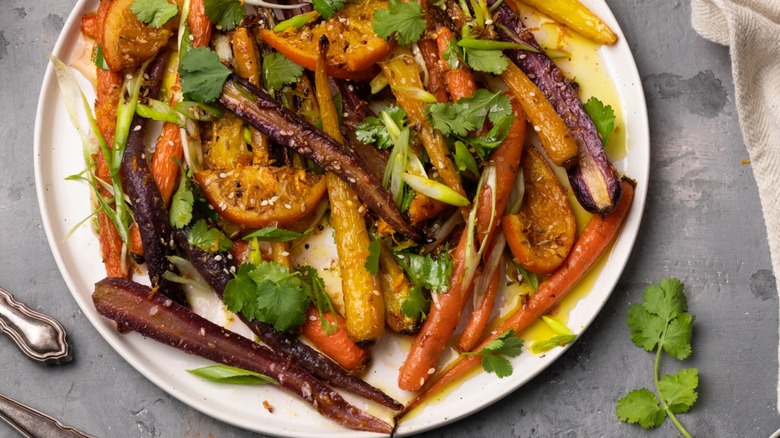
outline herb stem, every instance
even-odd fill
[[[656,392],[658,393],[660,402],[665,412],[678,429],[684,438],[692,438],[692,436],[671,411],[659,389],[659,371],[660,359],[664,341],[669,325],[669,320],[667,322],[657,347],[655,360],[654,361],[654,367],[653,376]]]

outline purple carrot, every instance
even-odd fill
[[[136,115],[132,119],[131,127],[121,164],[124,185],[133,208],[134,218],[138,226],[144,250],[144,257],[152,286],[164,294],[184,304],[184,295],[180,285],[163,278],[164,273],[172,268],[166,257],[175,254],[167,208],[158,188],[151,174],[145,152],[144,136],[146,119]],[[141,95],[145,98],[153,99],[157,98],[170,54],[166,51],[158,55],[145,73],[147,77],[142,88]]]
[[[280,387],[296,395],[311,405],[321,414],[348,428],[387,434],[394,430],[390,424],[366,413],[346,401],[336,392],[291,362],[259,344],[223,328],[203,318],[169,298],[152,292],[150,288],[126,279],[110,277],[97,282],[93,296],[94,305],[100,314],[144,336],[186,352],[220,363],[260,373],[277,380]]]
[[[399,410],[403,408],[401,404],[383,392],[357,377],[350,375],[336,363],[326,356],[300,341],[297,337],[275,330],[271,325],[257,321],[249,321],[239,314],[243,322],[267,345],[278,354],[299,366],[318,378],[336,387],[342,388],[350,392],[388,407],[395,410]],[[174,232],[176,242],[199,273],[221,299],[223,295],[225,288],[233,276],[229,273],[234,271],[236,266],[228,256],[217,257],[190,245],[187,239],[188,230],[185,228]]]
[[[577,92],[568,78],[543,51],[531,32],[523,24],[521,20],[506,3],[502,3],[496,10],[496,20],[499,24],[498,35],[503,41],[516,42],[521,41],[538,49],[538,53],[525,50],[506,50],[506,54],[541,90],[572,133],[579,149],[578,165],[568,169],[568,177],[574,193],[583,208],[592,213],[607,214],[614,209],[621,195],[620,177],[606,155],[602,141],[591,118],[584,109]],[[496,0],[490,0],[491,5]]]

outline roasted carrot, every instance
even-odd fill
[[[337,330],[331,334],[325,334],[319,313],[313,305],[307,311],[307,318],[302,327],[302,332],[316,348],[339,364],[344,369],[352,374],[359,374],[363,372],[370,358],[369,352],[357,346],[349,337],[346,327],[346,321],[340,315],[329,312],[322,315],[329,323],[337,325]]]
[[[629,212],[634,194],[635,181],[624,177],[622,184],[623,194],[615,210],[607,216],[599,215],[594,216],[583,230],[565,264],[548,279],[531,298],[525,306],[516,310],[487,337],[474,351],[478,350],[510,329],[518,333],[551,309],[555,305],[579,282],[604,253],[616,236]],[[451,384],[457,381],[480,363],[481,359],[480,355],[463,355],[453,364],[430,380],[424,389],[396,418],[401,417]]]
[[[123,77],[121,73],[101,69],[97,69],[97,80],[95,106],[95,113],[99,131],[108,144],[112,146],[116,127],[117,108],[123,83]],[[124,255],[124,244],[120,235],[111,219],[102,210],[98,214],[100,248],[107,274],[111,276],[129,278],[129,273]],[[102,43],[106,17],[111,1],[107,0],[102,0],[99,5],[96,18],[97,34],[97,43]],[[110,171],[103,155],[100,151],[96,156],[96,176],[104,181],[111,181]],[[109,200],[113,197],[106,188],[99,186],[101,196]]]
[[[487,288],[481,295],[480,301],[475,303],[474,309],[458,341],[457,347],[459,351],[470,351],[478,342],[481,338],[488,323],[493,310],[497,293],[500,283],[501,269],[496,267],[491,276]],[[483,275],[490,275],[484,272]],[[475,296],[480,291],[476,291]],[[475,283],[479,284],[479,280]]]
[[[467,230],[464,229],[457,247],[452,257],[453,261],[453,269],[451,279],[451,286],[448,292],[435,294],[432,305],[426,320],[413,342],[410,350],[404,363],[399,370],[398,385],[401,390],[419,390],[424,384],[426,380],[434,374],[438,360],[445,348],[450,337],[458,322],[471,290],[471,284],[463,284],[463,276],[465,269],[465,259],[468,248]]]
[[[345,302],[346,327],[350,336],[359,346],[370,346],[385,332],[384,303],[378,278],[366,269],[365,263],[369,254],[370,241],[364,216],[365,210],[351,186],[332,172],[328,172],[326,176],[331,209],[331,220],[335,233],[335,239],[342,279],[342,290]],[[315,71],[315,89],[324,131],[338,142],[343,144],[343,138],[339,127],[338,116],[330,94],[325,55],[327,52],[328,42],[326,37],[320,41],[320,52]]]
[[[418,41],[417,43],[428,71],[428,79],[427,90],[434,95],[439,103],[447,102],[448,99],[444,75],[446,66],[441,60],[436,40],[427,37]]]
[[[138,256],[143,256],[143,245],[139,229],[136,223],[132,223],[128,230],[129,237],[128,248],[131,253]]]
[[[445,80],[449,94],[453,102],[457,102],[459,99],[471,96],[477,89],[473,75],[469,69],[460,64],[457,68],[447,70],[445,74]],[[454,34],[446,27],[442,26],[436,31],[439,55],[442,59],[442,62],[446,62],[444,55],[450,44],[454,44]]]
[[[98,17],[97,12],[93,11],[94,12],[89,12],[83,15],[80,24],[80,29],[83,35],[96,40],[99,36]]]
[[[205,10],[205,0],[191,0],[188,18],[188,23],[192,37],[192,43],[193,47],[199,47],[208,46],[211,38],[212,24],[206,15]]]
[[[176,189],[179,166],[176,161],[181,162],[183,155],[183,149],[181,139],[181,130],[179,126],[173,123],[167,122],[163,125],[161,133],[156,143],[156,146],[151,165],[151,171],[155,181],[166,204],[170,202],[171,197]]]

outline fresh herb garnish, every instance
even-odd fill
[[[523,280],[529,285],[533,292],[535,292],[538,290],[539,284],[538,276],[534,273],[528,271],[521,265],[513,261],[512,263],[518,271]]]
[[[379,267],[380,253],[382,249],[382,244],[380,239],[376,238],[370,242],[368,249],[369,253],[368,254],[364,265],[366,270],[372,275],[379,275]]]
[[[591,97],[583,106],[585,110],[592,119],[604,145],[606,145],[610,136],[614,132],[616,118],[613,109],[610,105],[606,105],[595,97]]]
[[[311,301],[315,306],[318,312],[323,330],[326,335],[334,334],[338,328],[335,317],[333,323],[323,316],[327,313],[337,315],[329,295],[325,291],[324,281],[319,274],[316,269],[307,265],[298,267],[297,271],[301,274],[301,279]]]
[[[461,141],[455,141],[455,150],[453,155],[454,163],[460,172],[462,174],[474,179],[478,179],[479,175],[479,170],[476,161],[466,145]]]
[[[219,30],[228,31],[234,29],[243,19],[246,13],[245,5],[239,0],[204,0],[204,5],[205,13],[208,18]]]
[[[414,286],[436,292],[443,293],[449,291],[452,271],[452,260],[447,252],[443,251],[437,258],[431,255],[421,255],[410,252],[399,252],[395,254],[396,259]]]
[[[431,300],[426,297],[421,288],[413,285],[408,290],[408,295],[401,305],[401,309],[404,315],[411,318],[415,318],[419,317],[421,321],[425,320],[431,304]]]
[[[267,90],[279,90],[286,84],[294,84],[303,71],[303,67],[296,64],[278,52],[274,52],[264,57],[262,62],[263,72],[263,82]]]
[[[616,413],[620,420],[630,423],[639,424],[645,428],[660,427],[668,416],[685,438],[692,436],[677,419],[675,414],[687,412],[697,399],[698,370],[694,368],[683,369],[673,375],[663,375],[659,380],[659,365],[662,351],[673,357],[682,360],[690,356],[692,350],[690,342],[695,317],[687,312],[687,302],[684,292],[684,285],[677,279],[662,279],[659,284],[646,287],[642,304],[634,304],[629,307],[627,322],[631,330],[631,340],[637,346],[650,352],[655,351],[653,374],[657,395],[645,388],[631,391],[617,402]]]
[[[201,219],[194,224],[187,235],[188,243],[192,246],[212,254],[227,251],[232,248],[233,242],[219,229],[214,227],[210,227],[205,220]]]
[[[426,27],[425,15],[420,4],[416,1],[412,0],[407,2],[400,0],[389,0],[388,9],[381,9],[374,12],[372,26],[376,35],[386,39],[392,36],[396,39],[399,44],[404,45],[412,44],[418,41]]]
[[[273,325],[276,330],[285,331],[298,327],[305,322],[306,312],[311,300],[299,273],[291,271],[286,267],[278,263],[261,261],[255,266],[248,264],[243,264],[238,270],[234,278],[227,284],[224,294],[224,302],[229,310],[236,313],[241,312],[249,321],[256,320]]]
[[[153,28],[160,28],[171,19],[178,14],[178,6],[174,3],[170,3],[166,0],[136,0],[130,5],[130,9],[139,21]]]
[[[256,238],[261,241],[276,242],[285,242],[301,238],[306,236],[306,233],[301,233],[276,227],[264,227],[266,228],[259,229],[243,237],[243,240],[249,240]]]
[[[393,141],[383,120],[381,115],[376,117],[372,116],[366,118],[359,124],[356,132],[356,136],[359,141],[368,144],[375,144],[378,149],[387,149],[393,147]],[[404,110],[397,106],[390,106],[382,110],[398,127],[402,127],[406,125],[406,114]]]
[[[333,17],[335,13],[346,5],[346,0],[310,0],[313,6],[315,11],[319,13],[324,19],[329,19]]]
[[[231,71],[221,63],[216,53],[205,47],[191,49],[183,55],[179,67],[181,86],[184,98],[206,104],[214,101],[219,98],[224,84]]]
[[[485,345],[482,349],[476,352],[462,353],[466,355],[478,355],[482,356],[482,365],[484,370],[490,373],[494,373],[500,378],[507,377],[514,373],[511,364],[506,357],[515,357],[519,355],[522,350],[524,341],[514,335],[514,330],[508,330],[494,340]]]
[[[180,229],[186,226],[191,222],[194,200],[194,195],[191,186],[191,182],[192,170],[185,171],[180,162],[178,162],[182,172],[182,176],[177,191],[173,194],[169,211],[169,220],[172,227]]]
[[[455,103],[442,103],[429,105],[426,110],[433,126],[445,135],[453,135],[464,138],[468,136],[469,131],[475,131],[482,128],[487,117],[494,124],[499,123],[503,118],[512,116],[512,111],[509,99],[500,92],[493,93],[481,88],[470,97],[460,99]]]
[[[265,375],[251,371],[225,365],[215,365],[188,370],[189,373],[213,382],[229,384],[253,385],[270,384],[279,384],[276,380]]]

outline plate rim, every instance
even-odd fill
[[[79,289],[64,260],[61,248],[54,231],[52,212],[47,201],[42,159],[45,153],[42,146],[45,114],[53,110],[45,105],[52,95],[58,95],[56,82],[52,66],[47,64],[36,109],[34,132],[34,167],[37,201],[48,243],[58,268],[71,294],[90,323],[110,346],[117,353],[140,374],[170,395],[199,412],[221,421],[247,430],[287,437],[353,436],[357,437],[378,436],[370,433],[352,431],[340,428],[326,433],[302,434],[294,430],[266,428],[261,424],[244,421],[217,412],[200,398],[170,384],[149,365],[147,358],[138,356],[123,339],[129,335],[119,335],[111,324],[94,310],[92,304]],[[582,0],[618,34],[618,43],[612,47],[602,47],[598,50],[612,50],[626,52],[629,58],[622,58],[624,74],[634,83],[631,87],[622,87],[608,70],[617,88],[626,88],[631,91],[632,106],[627,106],[627,96],[622,92],[618,92],[630,146],[628,153],[633,160],[642,159],[648,164],[639,168],[639,172],[630,176],[639,182],[628,218],[614,244],[611,256],[619,245],[627,251],[624,258],[606,263],[614,274],[608,283],[608,291],[596,306],[578,332],[579,336],[591,325],[613,293],[633,251],[641,224],[648,191],[651,150],[648,111],[643,88],[634,57],[623,32],[607,3],[602,0]],[[506,385],[500,393],[492,395],[489,400],[438,421],[409,428],[400,423],[397,436],[406,436],[431,430],[467,417],[503,399],[531,380],[558,360],[573,344],[546,354],[545,364]],[[52,53],[59,57],[68,51],[65,47],[68,40],[74,39],[74,31],[80,18],[79,11],[85,11],[88,4],[96,4],[98,0],[77,0],[58,38]],[[634,114],[629,118],[635,122],[628,128],[629,110]],[[641,151],[645,152],[642,156],[634,157]],[[634,147],[639,150],[632,154]]]

